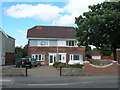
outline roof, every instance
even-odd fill
[[[14,38],[8,35],[0,28],[0,32],[4,34],[3,35],[7,38],[9,38],[14,39]]]
[[[55,26],[36,26],[28,30],[27,34],[27,38],[71,38],[75,39],[76,37],[76,32],[74,28],[73,27],[69,27]]]

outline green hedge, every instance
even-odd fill
[[[55,62],[53,65],[53,67],[57,67],[59,65],[63,63],[60,62]]]
[[[71,65],[66,65],[65,68],[83,68],[84,65],[78,64],[75,64]]]

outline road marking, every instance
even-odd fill
[[[60,85],[58,86],[63,85],[68,85],[81,84],[87,84],[100,83],[104,82],[105,83],[109,82],[113,82],[117,80],[112,80],[110,81],[97,81],[93,82],[95,81],[89,82],[78,82],[68,83],[64,83],[52,84],[28,84],[28,86],[55,86]]]
[[[11,82],[11,80],[2,80],[4,79],[0,80],[0,82]]]
[[[63,85],[69,85],[69,83],[60,83],[58,84],[27,84],[30,86],[50,86]]]

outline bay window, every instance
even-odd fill
[[[70,54],[70,60],[83,60],[83,55],[79,54]]]

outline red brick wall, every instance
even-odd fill
[[[117,60],[120,60],[120,49],[116,51],[117,53]]]
[[[101,59],[113,60],[115,58],[112,56],[101,56]]]
[[[45,63],[47,66],[49,63],[49,58],[48,53],[57,53],[57,47],[37,47],[29,46],[28,49],[28,57],[31,58],[31,55],[34,54],[46,54],[46,58]],[[69,56],[67,55],[71,54],[76,53],[84,54],[83,55],[85,61],[85,47],[58,47],[58,53],[67,53],[66,58],[68,64]]]
[[[14,63],[14,53],[6,53],[5,56],[5,65],[13,65]]]
[[[84,69],[85,75],[96,75],[109,74],[118,74],[118,68],[120,67],[119,63],[118,65],[117,62],[113,62],[113,64],[109,66],[103,67],[103,68],[99,66],[100,67],[92,66],[89,62],[85,62],[84,65]]]

